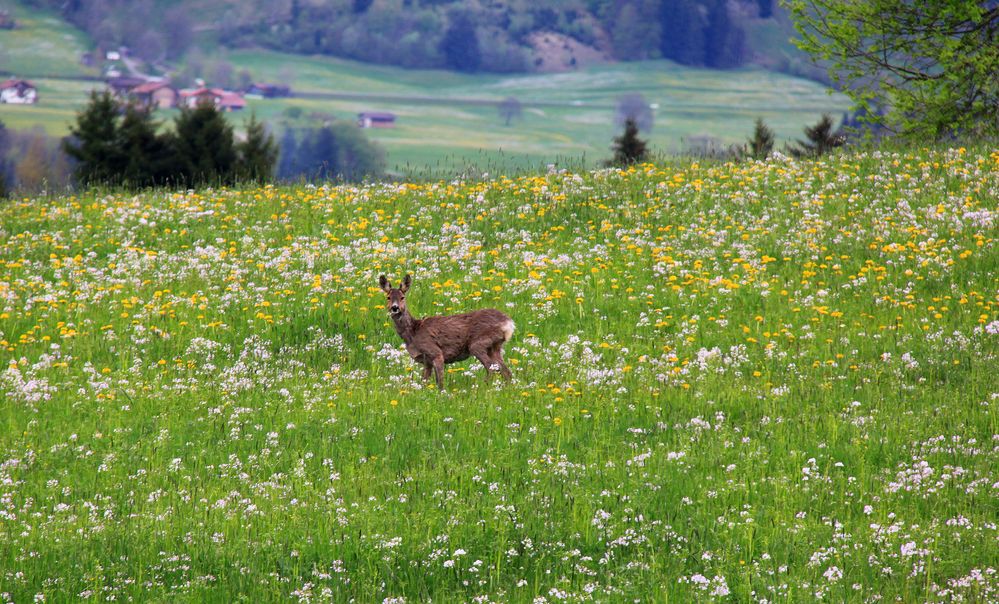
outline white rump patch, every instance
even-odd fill
[[[515,323],[511,320],[507,320],[501,327],[502,332],[504,336],[504,341],[509,341],[513,334],[515,327]]]

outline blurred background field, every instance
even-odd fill
[[[514,170],[571,158],[578,165],[588,161],[593,166],[610,155],[610,140],[621,129],[615,118],[617,100],[624,94],[639,94],[653,107],[654,127],[644,135],[655,153],[677,153],[708,137],[722,146],[743,141],[751,132],[754,118],[763,117],[776,133],[779,142],[800,137],[802,126],[815,122],[824,112],[838,117],[850,107],[844,95],[830,94],[824,84],[754,67],[724,71],[684,66],[665,60],[609,63],[558,74],[468,74],[439,70],[410,70],[325,56],[305,56],[260,49],[224,50],[223,58],[238,72],[247,70],[256,81],[282,81],[303,98],[249,99],[246,111],[228,115],[238,128],[252,110],[278,134],[283,126],[316,127],[331,120],[354,121],[359,111],[387,111],[397,114],[396,128],[366,131],[385,148],[388,170],[408,173],[427,166],[493,165],[496,170]],[[35,82],[42,102],[33,106],[0,105],[0,119],[13,128],[41,127],[52,136],[65,135],[91,89],[104,89],[96,71],[81,65],[79,58],[89,50],[89,37],[47,12],[8,2],[21,27],[17,30],[0,32],[0,70]],[[510,96],[522,103],[522,113],[506,126],[495,105]],[[157,117],[169,123],[178,111],[159,111]]]

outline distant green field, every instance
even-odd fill
[[[402,100],[313,100],[261,101],[252,105],[263,118],[274,121],[289,106],[299,106],[306,112],[325,112],[348,120],[361,110],[387,110],[400,116],[396,129],[372,131],[370,135],[388,148],[390,163],[423,164],[444,156],[473,157],[482,150],[505,150],[505,161],[545,161],[560,156],[606,158],[611,138],[615,135],[614,106],[620,94],[639,93],[658,106],[655,128],[647,135],[655,149],[668,152],[681,150],[687,137],[705,135],[719,138],[723,143],[739,142],[748,134],[757,115],[767,120],[782,141],[800,136],[802,127],[817,120],[824,111],[836,114],[849,108],[843,95],[829,95],[820,84],[761,70],[717,71],[681,67],[667,61],[613,64],[571,73],[506,76],[457,74],[437,71],[408,71],[327,58],[308,58],[264,51],[241,51],[229,55],[233,64],[264,80],[290,76],[295,91],[357,92],[397,96],[454,98],[456,105],[430,105]],[[505,128],[494,107],[460,102],[467,99],[501,99],[513,95],[525,105],[522,119]],[[535,103],[559,103],[563,106],[531,106]]]
[[[19,25],[15,30],[0,30],[0,71],[23,77],[43,75],[69,76],[94,75],[97,74],[80,63],[81,54],[90,49],[91,44],[87,36],[62,20],[55,14],[24,7],[18,3],[5,0],[0,2],[0,9],[10,11]]]
[[[468,162],[489,170],[510,170],[570,158],[577,164],[583,157],[589,166],[609,156],[611,140],[618,129],[614,122],[615,104],[621,94],[638,93],[657,106],[654,130],[646,135],[654,150],[667,153],[684,150],[688,137],[711,136],[726,144],[742,141],[750,132],[755,117],[764,117],[782,141],[799,137],[803,126],[816,121],[824,111],[837,115],[849,107],[844,95],[831,95],[818,83],[761,70],[717,71],[682,67],[667,61],[611,64],[565,74],[467,75],[441,71],[414,71],[323,57],[309,57],[259,50],[231,51],[226,57],[238,70],[248,70],[257,80],[289,82],[295,91],[366,96],[362,99],[333,99],[299,98],[249,101],[249,109],[278,129],[286,125],[315,125],[328,118],[352,120],[360,110],[385,110],[399,115],[396,128],[370,131],[370,136],[385,147],[389,169],[415,173],[428,166],[447,170]],[[36,107],[0,107],[0,118],[12,127],[23,128],[39,125],[53,135],[64,134],[94,84],[80,81],[38,79],[42,102]],[[25,59],[19,50],[13,71],[26,75],[57,72],[71,74],[82,71],[76,59],[85,48],[85,39],[50,17],[34,17],[22,9],[24,28],[11,34],[28,39],[37,48],[37,39],[58,37],[68,44],[40,58]],[[510,96],[517,98],[524,106],[523,115],[507,128],[490,102]],[[301,117],[290,119],[288,109],[301,108]],[[245,116],[233,115],[234,124],[240,125]]]

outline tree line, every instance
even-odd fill
[[[62,139],[48,136],[40,129],[23,132],[9,130],[0,121],[0,198],[13,190],[34,193],[77,186],[121,186],[135,189],[161,186],[178,188],[271,182],[277,180],[333,180],[354,181],[380,177],[385,166],[382,148],[367,139],[356,125],[337,121],[318,128],[286,129],[279,142],[253,114],[245,123],[245,134],[240,138],[215,104],[208,102],[181,110],[170,128],[155,119],[149,109],[135,104],[122,104],[108,92],[93,93],[71,127],[69,136]]]
[[[246,139],[236,142],[232,127],[212,102],[203,102],[193,108],[184,108],[174,122],[172,130],[164,130],[148,108],[134,104],[121,105],[110,93],[92,93],[88,104],[79,114],[62,148],[74,161],[74,178],[81,185],[124,185],[133,187],[219,185],[232,184],[238,181],[270,181],[277,158],[277,146],[262,124],[252,116],[246,125]]]
[[[825,113],[815,125],[803,127],[804,138],[784,145],[783,152],[797,158],[818,158],[845,144],[847,140],[846,129],[846,121],[836,128],[832,117]],[[752,135],[744,143],[732,145],[723,150],[706,149],[703,154],[734,161],[751,160],[767,160],[775,150],[775,135],[762,118],[756,118]],[[629,116],[624,119],[622,135],[614,138],[612,147],[613,158],[605,164],[612,167],[625,167],[650,160],[650,153],[646,141],[640,138],[641,129],[636,118]]]
[[[383,2],[368,0],[290,0],[278,3],[259,0],[236,3],[218,3],[209,36],[226,46],[260,45],[287,52],[329,55],[412,68],[447,68],[463,71],[514,72],[531,71],[540,60],[531,41],[534,34],[551,32],[571,38],[623,61],[665,57],[683,64],[725,68],[741,65],[749,56],[744,30],[751,21],[772,17],[779,8],[775,0],[538,0],[528,3],[515,0],[475,3],[447,0]],[[134,55],[152,63],[177,59],[200,46],[194,42],[204,25],[195,20],[205,4],[194,0],[171,2],[120,0],[26,0],[30,4],[56,10],[106,48],[129,47]],[[768,48],[756,48],[756,53],[766,53]]]
[[[253,114],[245,124],[245,136],[239,141],[223,113],[210,102],[201,103],[197,107],[182,109],[171,130],[164,129],[146,108],[130,104],[122,106],[108,93],[93,93],[88,105],[82,110],[63,145],[65,151],[75,162],[74,177],[79,184],[120,184],[135,187],[162,186],[230,185],[239,182],[270,182],[276,179],[343,180],[353,181],[378,176],[384,167],[381,148],[369,141],[355,125],[339,122],[316,129],[286,130],[280,145]]]
[[[89,105],[80,113],[71,135],[62,141],[62,150],[75,161],[71,171],[80,185],[117,185],[130,187],[219,185],[277,180],[357,180],[379,176],[384,159],[380,149],[366,140],[356,127],[342,123],[329,124],[317,129],[286,129],[279,145],[254,117],[250,118],[245,139],[235,143],[231,127],[214,105],[206,104],[183,111],[177,119],[174,132],[159,133],[159,126],[145,109],[130,105],[122,107],[108,94],[93,94]],[[4,197],[13,181],[26,188],[51,178],[50,186],[68,183],[69,166],[45,137],[24,137],[8,131],[0,121],[0,197]],[[804,127],[805,138],[785,145],[782,151],[798,158],[818,158],[846,143],[847,119],[836,129],[830,115],[824,115],[815,125]],[[632,115],[623,116],[622,133],[613,139],[613,157],[605,165],[623,167],[651,160],[647,142],[641,139],[638,119]],[[706,154],[730,160],[765,160],[775,151],[775,135],[761,118],[757,118],[751,138],[722,150],[705,150]],[[30,141],[19,162],[12,161],[10,150],[18,146],[24,150],[26,141]]]

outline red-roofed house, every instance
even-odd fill
[[[178,91],[170,85],[169,81],[149,81],[134,87],[128,93],[131,98],[147,107],[154,109],[166,109],[175,107],[178,101],[179,95]]]
[[[245,99],[238,93],[215,88],[207,88],[203,87],[196,89],[189,89],[180,91],[180,100],[182,105],[189,108],[197,107],[201,102],[209,102],[214,103],[216,107],[224,111],[235,111],[242,110],[246,105]]]
[[[0,103],[8,104],[32,104],[36,103],[38,99],[38,95],[36,87],[26,80],[14,79],[8,79],[0,84]]]
[[[246,105],[246,101],[242,95],[236,92],[224,91],[217,104],[219,108],[228,111],[238,111],[244,109]]]

